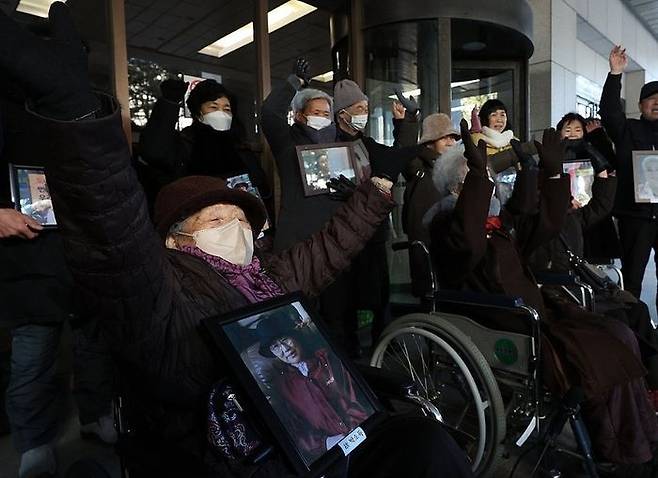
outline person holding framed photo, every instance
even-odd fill
[[[67,256],[83,307],[98,311],[98,325],[113,345],[124,382],[128,384],[136,417],[144,417],[142,432],[154,454],[139,453],[138,458],[146,462],[149,476],[223,477],[286,476],[293,474],[274,458],[258,466],[209,454],[207,403],[213,384],[231,374],[200,325],[203,319],[224,314],[295,290],[314,297],[349,264],[394,205],[390,194],[391,182],[378,177],[361,184],[325,227],[306,240],[278,254],[258,256],[252,244],[266,220],[263,202],[247,192],[228,188],[224,179],[206,176],[192,176],[179,179],[161,190],[155,205],[155,228],[149,218],[145,195],[136,178],[122,126],[120,108],[114,99],[93,94],[87,74],[87,57],[66,5],[56,1],[49,9],[50,41],[40,41],[0,12],[0,71],[17,79],[28,93],[33,117],[44,123],[45,137],[54,158],[48,163],[47,176]],[[367,468],[354,467],[353,476],[370,469],[375,477],[398,476],[432,477],[444,471],[455,478],[472,476],[463,454],[437,422],[420,417],[415,420],[394,420],[388,430],[405,441],[382,439],[361,456]]]
[[[622,83],[622,76],[629,60],[625,50],[621,45],[617,45],[610,51],[609,62],[610,70],[603,88],[600,104],[600,112],[602,123],[616,148],[616,168],[618,180],[618,190],[613,214],[618,218],[619,233],[622,250],[622,269],[626,289],[640,299],[645,270],[652,248],[655,252],[658,248],[658,203],[636,201],[635,193],[637,188],[641,188],[642,184],[634,184],[633,151],[645,151],[658,149],[658,81],[649,82],[642,86],[638,100],[638,105],[641,115],[639,119],[627,118],[620,98]]]

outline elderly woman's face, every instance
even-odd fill
[[[560,134],[562,139],[575,140],[584,138],[584,131],[583,126],[580,121],[572,120],[563,125],[562,129],[560,130]]]
[[[296,364],[302,361],[302,350],[300,345],[293,337],[282,337],[272,342],[269,348],[273,355],[284,363],[292,365]]]
[[[503,132],[507,125],[507,114],[505,110],[499,109],[489,114],[488,119],[488,126],[492,129],[499,132]]]
[[[433,148],[435,152],[439,154],[443,154],[450,148],[456,144],[457,139],[454,135],[449,135],[440,138],[433,143]]]
[[[244,224],[247,228],[252,229],[243,210],[239,207],[231,204],[224,204],[220,203],[206,207],[185,219],[182,225],[181,232],[192,234],[197,231],[207,229],[216,228],[233,220],[237,219]],[[194,239],[191,237],[178,234],[167,237],[167,247],[172,248],[179,249],[184,246],[195,246]]]
[[[227,97],[222,97],[211,101],[207,101],[201,104],[200,111],[202,115],[217,111],[222,111],[226,113],[231,114],[232,113],[230,101]]]

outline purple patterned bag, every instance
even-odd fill
[[[229,461],[242,461],[253,456],[258,449],[262,448],[263,443],[261,437],[251,424],[238,400],[235,390],[228,380],[222,380],[213,386],[208,403],[208,439],[213,448]]]

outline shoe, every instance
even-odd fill
[[[50,445],[43,445],[24,452],[21,456],[19,470],[18,474],[19,478],[39,478],[54,477],[57,470],[57,466],[54,453]]]
[[[82,437],[86,438],[90,437],[99,439],[106,444],[115,444],[119,438],[115,427],[113,415],[107,415],[102,417],[101,417],[95,422],[83,425],[81,425],[80,430]]]

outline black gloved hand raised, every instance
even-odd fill
[[[49,10],[49,22],[51,30],[51,38],[47,40],[39,38],[24,29],[2,12],[0,12],[0,69],[24,87],[33,111],[50,118],[60,120],[73,120],[81,118],[99,109],[100,103],[97,97],[92,93],[88,78],[87,63],[87,54],[75,28],[68,8],[62,2],[54,2]]]
[[[537,167],[535,160],[532,154],[523,150],[522,144],[517,139],[513,139],[509,142],[514,152],[518,159],[522,169],[525,170],[533,169]]]
[[[161,82],[160,87],[161,92],[164,99],[171,101],[175,103],[179,103],[183,101],[186,92],[188,88],[188,83],[176,78],[168,78]]]
[[[589,157],[594,171],[596,175],[611,168],[611,166],[606,157],[588,141],[585,141],[583,146]]]
[[[394,92],[400,102],[404,107],[409,114],[413,116],[419,111],[419,106],[417,102],[411,94],[407,99],[404,95],[399,87],[394,89]]]
[[[466,120],[462,119],[460,122],[461,137],[464,145],[464,155],[467,160],[467,165],[470,172],[482,177],[488,177],[487,170],[487,159],[486,144],[484,140],[480,140],[477,146],[474,144],[470,134]]]
[[[327,185],[331,191],[329,195],[330,199],[340,201],[347,201],[353,194],[356,188],[356,184],[341,174],[338,179],[332,177],[327,183]]]
[[[535,145],[537,149],[540,159],[539,165],[544,171],[547,177],[553,177],[562,174],[562,164],[564,159],[566,144],[561,138],[560,133],[553,128],[544,129],[542,143],[535,141]]]
[[[311,79],[310,70],[310,63],[306,58],[300,57],[296,61],[293,67],[293,74],[299,78],[303,82],[302,86],[306,88],[309,84]]]

